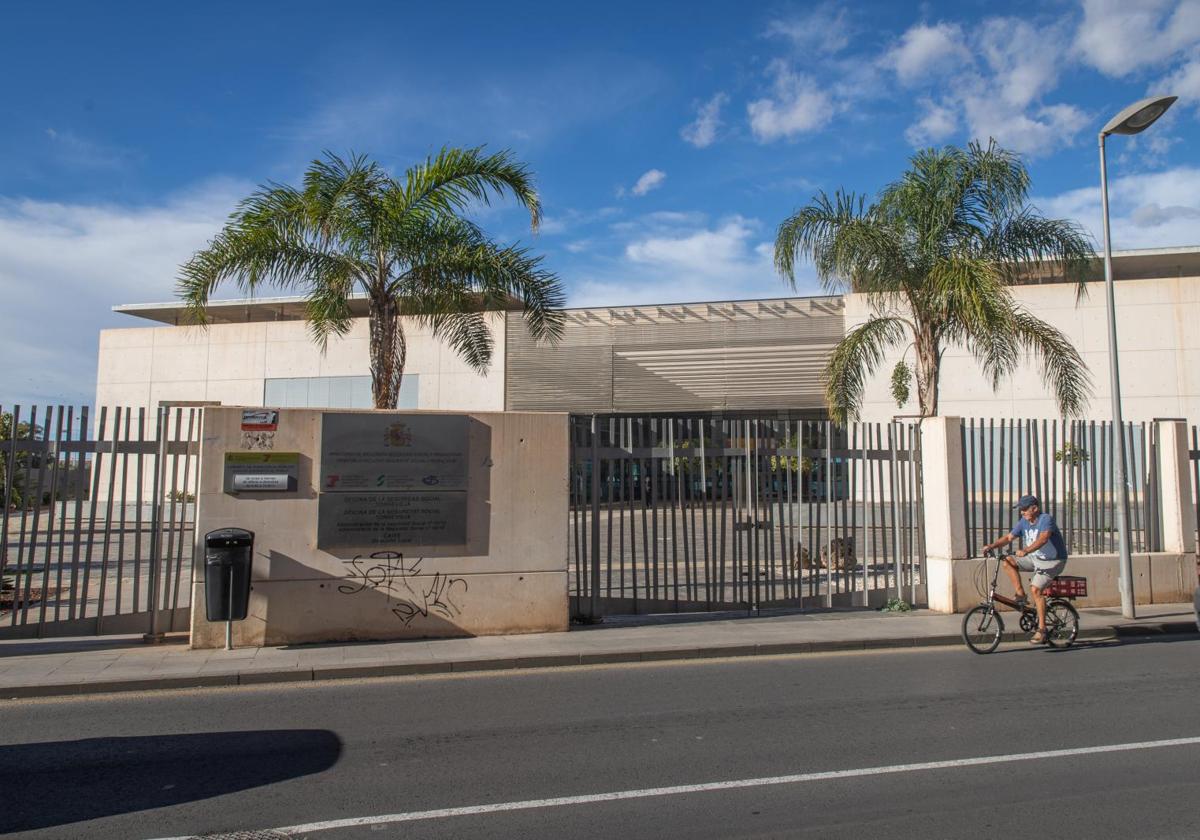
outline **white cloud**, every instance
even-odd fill
[[[80,136],[70,131],[47,127],[44,132],[49,142],[50,153],[56,162],[72,168],[88,170],[120,170],[138,156],[128,150],[103,144]]]
[[[650,237],[630,243],[625,250],[626,257],[633,263],[664,266],[706,274],[722,270],[718,268],[740,262],[746,258],[747,245],[756,226],[741,217],[734,217],[715,229],[705,229],[674,236]]]
[[[1147,93],[1151,95],[1160,94],[1173,94],[1180,97],[1180,101],[1176,107],[1180,105],[1200,109],[1200,57],[1181,66],[1174,72],[1151,86]]]
[[[0,369],[0,391],[5,400],[46,401],[62,400],[91,402],[94,397],[96,351],[99,328],[138,325],[140,321],[110,312],[114,304],[172,300],[178,266],[212,237],[239,199],[249,193],[250,185],[216,180],[199,188],[173,196],[162,204],[136,207],[45,202],[26,199],[0,199],[0,296],[10,304],[0,309],[0,358],[23,361]]]
[[[1073,144],[1079,132],[1091,117],[1074,105],[1044,102],[1044,97],[1056,89],[1061,68],[1067,59],[1068,23],[1062,19],[1048,22],[999,17],[987,18],[967,33],[955,24],[917,25],[909,29],[880,62],[893,70],[901,83],[909,86],[924,85],[932,94],[918,100],[918,117],[905,132],[907,140],[915,146],[944,141],[964,127],[968,138],[986,142],[990,137],[1013,151],[1036,156]]]
[[[569,208],[554,211],[552,215],[543,216],[538,232],[549,237],[563,234],[598,221],[604,220],[621,213],[621,209],[617,207],[602,207],[595,210],[585,211]],[[476,215],[480,215],[480,210],[487,210],[486,206],[482,208],[473,208],[472,212]],[[522,222],[528,217],[522,214]]]
[[[1042,106],[1026,111],[999,103],[984,92],[970,94],[964,100],[964,110],[973,137],[985,141],[991,137],[1006,149],[1032,156],[1042,155],[1062,146],[1072,145],[1077,134],[1091,121],[1087,114],[1074,106],[1063,104]]]
[[[1123,176],[1110,180],[1109,189],[1113,243],[1115,249],[1133,249],[1200,245],[1200,168],[1183,166],[1158,172]],[[1098,186],[1068,191],[1055,197],[1036,199],[1037,206],[1048,217],[1077,219],[1093,236],[1099,248],[1102,240],[1100,193]]]
[[[768,73],[773,76],[773,97],[750,102],[747,109],[752,131],[760,142],[770,142],[780,139],[793,139],[799,135],[821,128],[829,121],[833,113],[834,105],[827,93],[821,88],[813,77],[794,73],[785,62],[776,59],[768,68]]]
[[[625,242],[619,258],[579,267],[570,272],[574,278],[569,297],[571,306],[590,306],[781,297],[796,294],[819,294],[821,288],[808,274],[802,274],[797,293],[789,288],[772,268],[773,243],[764,240],[765,231],[760,221],[735,215],[712,224],[700,213],[653,214],[640,219],[634,236]]]
[[[919,102],[923,115],[905,131],[905,136],[909,143],[916,147],[939,143],[952,135],[959,128],[959,122],[954,108],[940,105],[928,98],[924,98]]]
[[[685,141],[698,148],[704,148],[710,145],[715,141],[717,132],[721,125],[720,114],[721,109],[728,101],[728,97],[725,93],[719,92],[698,108],[696,119],[681,130],[681,136]]]
[[[1077,58],[1111,77],[1125,76],[1143,67],[1161,64],[1179,52],[1191,48],[1200,41],[1200,5],[1194,0],[1083,0],[1084,16],[1076,34],[1074,45]]]
[[[902,84],[911,85],[923,81],[931,75],[943,73],[970,59],[970,54],[965,45],[963,31],[957,24],[939,23],[934,25],[918,24],[911,27],[901,36],[900,40],[883,58],[883,65],[894,70]]]
[[[1068,36],[1063,22],[1050,25],[1035,25],[1025,20],[1014,18],[992,18],[984,22],[978,31],[978,47],[992,74],[993,87],[1008,106],[1024,108],[1055,87],[1063,60],[1063,46]]]
[[[798,51],[831,54],[839,52],[849,45],[852,30],[847,19],[846,9],[826,2],[806,14],[771,20],[765,32],[769,36],[786,38]]]
[[[665,172],[657,169],[651,169],[641,175],[630,190],[631,194],[637,196],[643,196],[651,191],[661,187],[667,176]]]

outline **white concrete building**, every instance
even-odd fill
[[[207,328],[174,325],[183,318],[183,307],[176,304],[118,306],[115,310],[171,325],[102,330],[100,338],[96,405],[156,406],[164,402],[189,401],[284,407],[371,408],[367,318],[356,318],[346,337],[330,340],[324,352],[312,341],[302,318],[303,306],[295,297],[214,303],[210,308],[212,322]],[[407,323],[408,350],[399,408],[427,409],[451,408],[467,411],[504,410],[504,313],[496,313],[492,320],[495,348],[494,363],[486,375],[475,374],[452,350],[431,339],[426,329]]]
[[[1126,422],[1141,422],[1159,418],[1187,418],[1200,421],[1200,249],[1196,248],[1120,252],[1114,261],[1120,375],[1123,412]],[[1093,395],[1086,413],[1087,419],[1111,420],[1107,314],[1104,282],[1090,282],[1087,296],[1077,302],[1075,286],[1059,282],[1015,287],[1014,295],[1023,308],[1062,331],[1082,356],[1092,375]],[[1027,359],[1021,370],[994,389],[965,347],[946,347],[941,374],[939,413],[944,416],[1053,419],[1059,416],[1051,391],[1042,385],[1034,362]],[[905,352],[904,348],[890,354],[868,386],[861,419],[877,422],[917,411],[915,382],[908,404],[898,408],[890,393],[890,372]],[[864,295],[846,295],[846,329],[867,320],[871,310]],[[912,350],[907,350],[907,362],[913,363]]]
[[[870,316],[865,295],[569,309],[564,339],[557,347],[533,344],[515,312],[492,315],[495,355],[487,374],[475,374],[449,349],[413,323],[407,324],[408,350],[400,407],[470,411],[553,410],[581,412],[784,411],[797,416],[823,417],[821,372],[829,351],[846,330]],[[324,354],[309,338],[298,297],[213,302],[209,328],[183,326],[184,308],[178,303],[117,306],[116,310],[160,325],[101,331],[96,405],[156,406],[164,402],[212,402],[290,407],[370,407],[367,318],[357,317],[348,337],[331,340]],[[1131,422],[1169,416],[1200,420],[1200,247],[1119,252],[1114,261],[1125,418]],[[1091,369],[1094,391],[1087,417],[1107,420],[1109,388],[1104,283],[1092,282],[1089,295],[1077,304],[1074,286],[1052,281],[1013,288],[1022,306],[1065,332]],[[946,349],[941,381],[940,414],[979,417],[1057,417],[1052,394],[1041,384],[1032,364],[994,390],[964,348]],[[915,412],[915,389],[909,405],[897,408],[889,393],[890,370],[906,351],[899,349],[886,361],[869,385],[862,419],[876,421]]]

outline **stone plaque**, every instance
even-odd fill
[[[370,492],[467,490],[469,417],[461,415],[418,415],[325,413],[322,420],[321,469],[320,492],[325,493],[359,493]]]
[[[321,549],[364,548],[401,548],[407,546],[456,546],[466,544],[467,492],[432,492],[325,493],[319,498],[318,513],[317,547]]]

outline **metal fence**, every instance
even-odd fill
[[[919,429],[911,424],[853,424],[842,430],[827,422],[763,417],[594,415],[571,417],[570,588],[574,616],[786,607],[812,608],[880,604],[893,597],[920,604],[924,598]]]
[[[1114,477],[1117,440],[1112,422],[1035,420],[970,420],[962,421],[964,492],[969,552],[974,556],[984,546],[1010,530],[1018,515],[1013,509],[1020,496],[1029,492],[1039,497],[1043,510],[1054,514],[1071,553],[1104,554],[1117,552],[1116,509],[1119,499]],[[1130,532],[1134,551],[1155,551],[1161,546],[1157,424],[1125,423],[1124,436],[1128,457],[1127,490],[1130,502]]]
[[[1192,426],[1189,450],[1189,458],[1191,467],[1192,495],[1193,502],[1196,508],[1197,534],[1197,546],[1200,547],[1200,426]],[[1200,550],[1198,550],[1198,566],[1200,566]]]
[[[198,408],[101,408],[97,416],[86,408],[55,406],[29,409],[0,407],[0,486],[3,492],[0,526],[0,638],[161,631],[186,628],[190,603],[195,503],[200,426]]]

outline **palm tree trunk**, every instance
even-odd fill
[[[941,359],[937,341],[928,330],[922,330],[916,337],[915,345],[917,366],[916,374],[920,415],[924,417],[938,416],[938,391]]]
[[[400,320],[400,308],[397,300],[385,293],[371,297],[369,322],[370,336],[370,366],[372,378],[372,393],[376,409],[395,409],[398,401],[406,354],[406,343]]]

